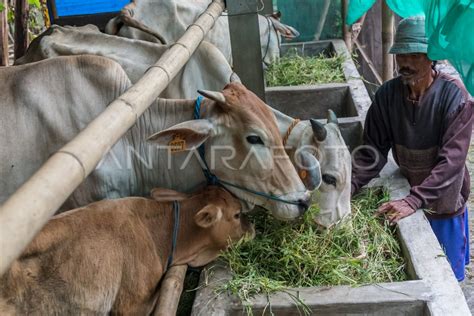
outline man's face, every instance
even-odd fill
[[[414,85],[431,74],[431,69],[432,61],[428,59],[427,55],[422,53],[414,53],[412,54],[397,54],[396,59],[398,66],[398,71],[404,84]]]

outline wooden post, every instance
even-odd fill
[[[172,266],[166,273],[161,282],[160,292],[156,307],[155,309],[154,316],[163,316],[176,315],[177,310],[179,301],[183,288],[184,279],[186,274],[187,269],[187,265],[180,265],[178,266]]]
[[[262,11],[259,13],[265,15],[269,14],[272,14],[274,12],[273,9],[273,0],[263,0],[264,7],[263,11]]]
[[[3,9],[0,13],[0,66],[8,66],[9,64],[9,60],[8,37],[8,26],[7,21],[8,1],[6,0],[0,0],[0,4],[3,8]]]
[[[325,23],[329,9],[330,5],[330,0],[325,0],[321,12],[320,18],[318,22],[314,38],[315,42],[316,41],[320,40],[320,37],[322,33]]]
[[[232,50],[233,68],[245,86],[265,102],[264,76],[263,71],[261,47],[260,40],[259,25],[257,11],[258,1],[252,0],[233,0],[227,2],[227,6],[229,17],[229,26]]]
[[[77,187],[95,168],[101,159],[137,120],[140,115],[150,106],[167,86],[189,59],[222,12],[224,8],[223,0],[214,0],[207,9],[188,29],[178,41],[176,45],[171,46],[153,66],[149,68],[140,80],[114,101],[97,117],[73,139],[54,154],[12,195],[0,207],[0,276],[7,270],[10,265],[22,252],[49,219]]]
[[[25,54],[28,44],[28,4],[27,0],[15,0],[15,42],[14,47],[15,55],[14,53],[15,60],[21,57]]]
[[[343,38],[346,45],[350,53],[351,51],[352,53],[352,47],[351,34],[349,26],[346,24],[346,20],[348,9],[348,0],[342,0],[341,3],[341,10],[342,26]]]
[[[382,36],[383,64],[382,78],[384,82],[393,78],[393,70],[394,68],[393,55],[388,53],[393,43],[393,37],[394,21],[394,17],[393,13],[384,0],[382,2]]]

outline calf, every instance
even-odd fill
[[[222,188],[209,187],[191,196],[165,189],[153,189],[152,194],[153,199],[134,197],[96,202],[84,207],[66,212],[52,218],[5,275],[0,278],[0,315],[24,314],[33,315],[52,315],[83,314],[104,315],[109,313],[129,315],[146,315],[151,312],[156,298],[158,284],[167,267],[169,258],[173,258],[172,265],[202,266],[216,258],[228,245],[229,240],[237,240],[247,233],[252,233],[253,229],[246,219],[241,216],[240,202]],[[172,201],[178,201],[180,207],[179,224],[175,252],[171,254],[176,210]]]

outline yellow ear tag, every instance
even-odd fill
[[[179,152],[186,150],[186,142],[184,138],[180,135],[178,134],[177,133],[169,143],[168,145],[170,148],[170,150],[172,153]]]
[[[300,177],[302,180],[306,179],[307,175],[307,171],[305,170],[301,170],[299,176],[300,174]]]

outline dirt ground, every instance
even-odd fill
[[[461,285],[467,302],[472,313],[474,314],[474,194],[471,192],[469,203],[469,214],[470,236],[470,247],[471,263],[467,268],[467,272],[465,281]],[[468,167],[471,177],[471,191],[474,186],[474,132],[471,139],[471,144],[468,156],[467,163]]]

